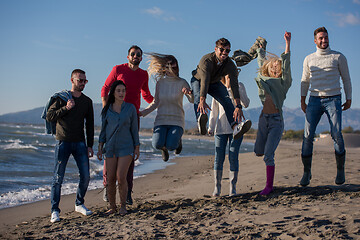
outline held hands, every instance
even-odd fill
[[[183,93],[187,95],[191,94],[193,92],[191,90],[185,87],[183,87],[182,90]]]
[[[74,99],[69,99],[67,102],[66,109],[68,110],[72,109],[75,105],[75,103]]]

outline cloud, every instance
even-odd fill
[[[354,5],[355,4],[359,4],[360,6],[360,0],[353,0]]]
[[[164,14],[164,13],[161,9],[157,7],[153,7],[153,8],[143,10],[145,11],[145,12],[153,16],[158,17]]]
[[[343,26],[352,25],[360,25],[360,19],[359,14],[355,14],[349,13],[345,14],[341,13],[330,13],[330,16],[332,16],[336,22],[338,26],[345,27]],[[356,1],[360,1],[360,0],[356,0]]]
[[[176,17],[171,15],[171,14],[164,11],[158,7],[154,6],[154,7],[147,9],[144,10],[145,13],[150,15],[156,18],[159,18],[165,21],[177,21],[177,19]]]

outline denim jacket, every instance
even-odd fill
[[[46,105],[41,116],[45,121],[45,123],[46,133],[49,134],[55,135],[56,133],[56,121],[54,122],[48,122],[46,119],[47,112],[49,108],[54,102],[57,98],[61,98],[63,100],[67,102],[68,100],[72,99],[72,95],[70,91],[68,90],[63,90],[63,91],[55,93],[53,96],[51,96]]]

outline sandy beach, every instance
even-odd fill
[[[347,153],[346,164],[346,183],[340,186],[335,185],[336,167],[333,145],[329,139],[322,139],[315,141],[311,184],[307,187],[301,187],[299,183],[303,169],[300,157],[301,142],[281,141],[275,156],[276,167],[274,192],[266,197],[257,195],[265,186],[265,165],[262,159],[257,157],[252,153],[240,153],[240,169],[237,187],[239,195],[229,198],[228,161],[225,162],[221,197],[215,198],[211,196],[213,189],[213,153],[202,157],[179,157],[172,161],[177,163],[135,180],[134,187],[134,205],[128,206],[129,214],[123,216],[117,215],[105,216],[106,204],[102,199],[102,193],[99,189],[87,192],[85,204],[95,213],[87,218],[74,212],[75,195],[61,196],[61,221],[54,224],[50,223],[50,200],[0,210],[0,239],[182,239],[360,239],[360,140],[358,136],[346,136],[345,141]]]

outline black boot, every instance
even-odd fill
[[[305,186],[309,185],[310,184],[311,176],[311,170],[312,160],[312,156],[304,157],[302,155],[302,160],[304,167],[304,171],[303,176],[300,182],[300,185]]]
[[[180,154],[182,150],[182,141],[180,138],[179,146],[176,148],[175,153],[176,154]]]
[[[132,205],[133,203],[132,195],[132,191],[130,190],[128,190],[128,192],[126,202],[127,205]]]
[[[343,184],[345,181],[345,151],[344,154],[340,155],[338,155],[335,153],[337,168],[337,174],[336,178],[335,183],[339,185]]]

